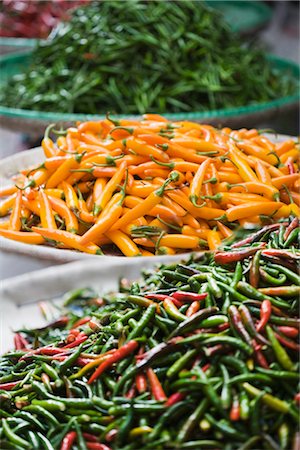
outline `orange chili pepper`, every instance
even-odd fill
[[[43,228],[56,229],[57,229],[57,227],[54,216],[52,210],[50,201],[48,197],[44,192],[43,190],[40,190],[38,199],[39,199],[40,212],[40,216],[41,222]]]
[[[139,249],[134,242],[130,239],[128,235],[119,230],[115,230],[107,232],[105,234],[121,251],[125,256],[133,257],[134,256],[141,256],[141,253]]]
[[[228,237],[232,236],[233,232],[233,231],[222,223],[223,222],[217,221],[217,226],[219,230],[223,236],[224,238],[228,238]]]
[[[219,232],[215,230],[209,230],[207,233],[207,241],[209,249],[214,251],[215,250],[221,245],[221,240]]]
[[[49,138],[49,134],[51,130],[55,125],[56,124],[50,124],[46,129],[44,137],[42,141],[41,145],[44,151],[45,156],[48,158],[52,157],[52,156],[56,155],[57,149],[55,146],[54,142]]]
[[[56,230],[44,228],[32,227],[33,231],[34,231],[42,236],[46,239],[49,239],[58,243],[59,247],[61,243],[65,247],[81,251],[82,252],[92,254],[102,254],[101,249],[97,245],[89,243],[84,246],[80,244],[80,236],[74,234],[67,231],[61,230],[56,229]]]
[[[116,193],[108,203],[105,210],[102,211],[98,218],[96,222],[82,237],[80,241],[83,244],[90,242],[94,242],[97,237],[101,236],[110,229],[111,229],[113,225],[119,218],[122,212],[122,207],[123,193]]]
[[[229,151],[229,155],[232,162],[237,168],[239,174],[244,181],[258,181],[255,173],[251,168],[248,163],[244,158],[243,154],[235,147],[231,144],[231,147]]]
[[[14,186],[8,186],[0,189],[0,197],[5,197],[14,194],[18,190],[17,186],[13,185]]]
[[[250,216],[258,214],[272,215],[278,211],[283,204],[280,202],[251,202],[239,205],[231,208],[226,211],[227,220],[231,222],[237,220],[249,217]]]
[[[183,235],[193,236],[197,236],[198,238],[205,239],[206,241],[209,230],[205,229],[198,228],[194,228],[188,225],[184,225],[181,231]]]
[[[288,186],[292,186],[298,179],[299,181],[299,173],[294,173],[296,174],[292,174],[279,177],[272,178],[272,183],[275,188],[280,189],[284,186],[282,185]]]
[[[105,186],[102,192],[99,197],[95,200],[94,205],[94,209],[93,211],[94,215],[98,215],[104,208],[109,201],[113,193],[117,188],[124,176],[126,168],[126,162],[122,163],[113,176],[108,182]]]
[[[79,208],[79,205],[78,198],[74,189],[73,186],[68,183],[64,181],[62,181],[62,188],[64,193],[65,199],[65,201],[69,209],[74,212],[77,212]]]
[[[55,188],[71,174],[71,170],[77,169],[79,167],[80,163],[81,156],[80,155],[76,155],[69,158],[61,164],[57,170],[50,176],[46,183],[46,188]]]
[[[112,231],[123,227],[129,223],[142,216],[146,214],[153,208],[161,202],[164,191],[166,187],[172,180],[170,177],[160,188],[154,191],[145,199],[141,203],[137,205],[118,220],[112,228]]]
[[[211,162],[212,161],[208,158],[200,165],[191,183],[190,188],[190,193],[189,198],[193,205],[197,207],[202,206],[197,204],[197,202],[200,197],[201,188],[203,183],[205,174],[207,169]],[[202,205],[204,204],[203,202]]]
[[[52,208],[55,211],[63,218],[65,222],[66,230],[71,233],[77,233],[78,231],[79,226],[78,225],[78,221],[74,213],[72,212],[64,201],[55,197],[49,195],[48,197]]]
[[[21,222],[21,218],[22,198],[22,192],[20,189],[16,194],[15,202],[14,203],[11,214],[10,219],[9,226],[9,230],[20,231],[22,223]]]
[[[28,244],[40,244],[44,243],[44,239],[40,234],[32,232],[27,232],[10,230],[2,229],[0,227],[0,236],[16,241],[21,242]]]

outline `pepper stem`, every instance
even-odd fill
[[[191,202],[193,205],[194,206],[198,208],[201,208],[206,205],[206,204],[205,200],[200,206],[197,202],[198,198],[196,195],[192,195],[190,196],[189,197],[189,198]]]
[[[179,175],[178,172],[173,172],[167,180],[166,178],[166,180],[160,188],[155,191],[153,192],[155,192],[157,196],[162,197],[166,188],[171,182],[176,181],[179,179]]]

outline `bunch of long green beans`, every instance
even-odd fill
[[[2,425],[0,429],[1,449],[27,449],[131,450],[138,449],[210,449],[243,450],[260,448],[273,450],[297,448],[299,437],[297,433],[299,393],[298,378],[299,360],[299,300],[300,278],[297,272],[300,255],[296,238],[286,249],[270,249],[274,232],[285,242],[289,242],[291,233],[299,235],[299,221],[294,219],[276,229],[271,225],[265,228],[263,234],[255,233],[232,245],[231,250],[205,254],[184,264],[163,265],[158,270],[145,273],[143,281],[130,284],[125,280],[120,281],[120,292],[100,297],[88,288],[66,294],[60,316],[44,327],[37,329],[21,329],[15,335],[15,349],[0,358],[0,388]]]
[[[47,42],[42,42],[32,56],[32,64],[24,74],[16,75],[2,90],[0,101],[7,106],[44,111],[96,114],[110,112],[132,114],[150,112],[173,112],[204,111],[214,109],[235,107],[264,102],[297,92],[295,82],[289,75],[285,76],[276,72],[262,51],[254,44],[247,44],[234,34],[219,13],[205,5],[204,1],[160,1],[125,0],[121,1],[98,1],[76,10],[71,21],[60,25]]]

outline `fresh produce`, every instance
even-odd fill
[[[33,38],[47,38],[52,29],[55,27],[60,20],[68,20],[70,14],[69,10],[85,3],[89,0],[3,0],[0,4],[0,17],[1,25],[0,36],[10,37]]]
[[[8,238],[27,243],[54,245],[60,248],[69,248],[93,254],[107,253],[111,253],[113,244],[124,256],[149,256],[196,250],[207,247],[212,250],[218,247],[223,239],[229,237],[237,226],[275,221],[291,215],[299,216],[299,175],[298,171],[299,152],[298,145],[292,140],[274,144],[255,129],[234,131],[228,128],[219,130],[210,126],[188,122],[169,122],[161,116],[149,114],[141,121],[125,120],[115,121],[109,117],[102,121],[82,123],[61,133],[55,144],[49,136],[50,126],[47,130],[42,145],[46,158],[41,165],[23,170],[15,178],[15,186],[6,187],[0,191],[1,196],[8,196],[0,206],[0,216],[11,215],[0,224],[0,235]]]
[[[75,10],[71,21],[60,25],[47,42],[42,42],[32,56],[32,63],[26,72],[16,76],[3,87],[0,100],[3,105],[31,110],[73,113],[100,114],[109,111],[119,114],[142,114],[146,112],[194,112],[236,107],[266,102],[297,93],[297,81],[289,74],[277,73],[263,51],[253,44],[249,45],[233,33],[220,14],[200,1],[156,1],[124,0],[120,1],[98,1]]]
[[[281,223],[278,230],[271,225],[215,252],[184,263],[161,266],[158,270],[145,273],[143,281],[130,284],[125,279],[120,282],[120,292],[100,297],[90,288],[71,292],[64,297],[64,306],[51,322],[39,329],[21,329],[15,333],[15,349],[0,358],[0,385],[2,426],[0,430],[1,448],[25,449],[29,448],[119,450],[150,449],[198,449],[233,450],[266,448],[286,450],[297,449],[299,417],[299,289],[299,239],[287,245],[295,230],[299,233],[299,221],[292,218]]]

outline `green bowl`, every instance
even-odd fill
[[[240,107],[227,109],[209,110],[205,112],[175,113],[164,114],[169,120],[192,120],[198,122],[205,122],[216,126],[223,125],[230,126],[234,128],[243,127],[251,127],[256,126],[271,120],[275,120],[286,114],[289,110],[293,112],[297,109],[299,101],[299,92],[292,95],[283,97],[267,102],[248,105]],[[99,119],[104,118],[104,115],[84,114],[75,113],[77,114],[54,112],[46,112],[13,108],[0,105],[0,113],[1,125],[5,128],[33,135],[42,135],[44,130],[49,123],[59,123],[68,126],[77,121],[82,121]],[[16,74],[21,73],[29,66],[31,59],[31,51],[16,55],[12,54],[6,55],[0,57],[0,69],[1,73],[0,86],[4,84],[6,80]],[[276,70],[281,73],[290,72],[295,79],[299,81],[300,71],[299,66],[293,62],[270,55],[269,59]],[[118,117],[128,117],[128,115],[119,115]],[[137,118],[141,116],[137,116],[130,115],[130,117]]]
[[[225,20],[231,28],[233,30],[241,34],[251,34],[262,28],[271,20],[273,12],[271,8],[265,3],[261,1],[244,0],[240,1],[236,0],[206,0],[206,3],[212,8],[219,11],[223,15]]]

